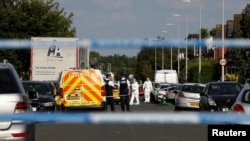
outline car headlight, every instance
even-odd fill
[[[212,106],[216,106],[216,104],[214,100],[210,98],[208,98],[208,104]]]

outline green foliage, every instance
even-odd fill
[[[135,74],[135,68],[137,61],[136,57],[127,57],[126,55],[122,55],[116,54],[112,56],[99,56],[101,55],[97,52],[91,51],[90,54],[90,65],[94,68],[99,69],[105,74],[110,72],[114,73],[116,81],[118,79],[119,79],[122,73],[125,73],[126,75]],[[136,75],[135,77],[137,77]]]
[[[247,4],[246,8],[242,11],[242,16],[241,25],[240,27],[242,32],[242,36],[245,38],[250,38],[250,4]]]
[[[202,59],[201,62],[201,73],[200,82],[205,83],[211,81],[220,80],[220,75],[219,68],[220,66],[218,60],[208,59],[210,60],[204,59]],[[188,71],[188,81],[191,82],[199,82],[199,64],[198,59],[194,60],[193,60],[188,63],[189,68]]]
[[[5,39],[29,39],[32,37],[38,37],[36,36],[45,37],[75,37],[76,33],[76,29],[73,27],[71,27],[72,22],[73,14],[64,12],[64,9],[60,9],[58,3],[53,0],[49,0],[45,2],[42,0],[10,0],[6,1],[0,1],[0,38]],[[0,60],[6,59],[10,61],[15,66],[21,76],[24,74],[28,75],[30,66],[30,47],[27,47],[27,49],[19,50],[14,50],[4,49],[0,50]]]

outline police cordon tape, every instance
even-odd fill
[[[135,113],[131,112],[115,113],[103,112],[99,113],[79,112],[55,112],[51,113],[41,112],[34,112],[36,113],[22,114],[6,114],[0,116],[0,121],[7,121],[10,119],[18,120],[28,122],[39,123],[43,122],[54,123],[74,123],[97,124],[108,124],[106,123],[113,124],[250,124],[250,115],[245,114],[212,112],[164,112],[166,113],[158,112],[137,112]]]
[[[112,39],[100,40],[82,39],[84,40],[72,41],[57,41],[61,46],[62,47],[76,47],[74,46],[82,47],[86,47],[90,46],[92,48],[97,48],[101,47],[110,48],[124,48],[124,47],[128,48],[155,47],[163,47],[168,48],[173,47],[187,47],[185,46],[192,47],[194,46],[199,47],[205,47],[209,45],[209,46],[218,47],[224,46],[229,47],[250,47],[250,39],[230,39],[220,40],[216,39],[211,42],[207,42],[206,40],[188,40],[187,42],[184,40],[177,40],[175,39],[171,40],[165,39],[167,40],[151,40],[133,39],[129,40],[123,39]],[[0,48],[16,48],[30,48],[33,46],[39,47],[40,46],[42,47],[51,45],[54,41],[35,41],[26,39],[8,39],[6,40],[0,40]]]

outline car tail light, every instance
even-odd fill
[[[185,97],[183,93],[181,91],[178,95],[178,97],[184,98]]]
[[[63,98],[63,89],[61,87],[59,90],[59,94],[60,98]]]
[[[105,86],[102,86],[101,89],[101,94],[102,96],[106,96]]]
[[[233,106],[233,111],[240,113],[245,113],[244,108],[239,104],[237,104]]]
[[[30,133],[12,133],[12,136],[15,137],[25,137],[23,138],[27,137],[25,138],[30,137]]]
[[[27,111],[28,108],[26,103],[22,102],[18,102],[16,105],[15,109],[15,113],[22,113],[26,111]]]

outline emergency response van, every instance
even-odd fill
[[[97,69],[86,69],[82,70],[66,70],[61,72],[59,76],[59,95],[56,96],[56,104],[63,110],[87,108],[97,108],[105,110],[106,108],[106,95],[105,91],[104,80],[102,76],[101,71]]]

